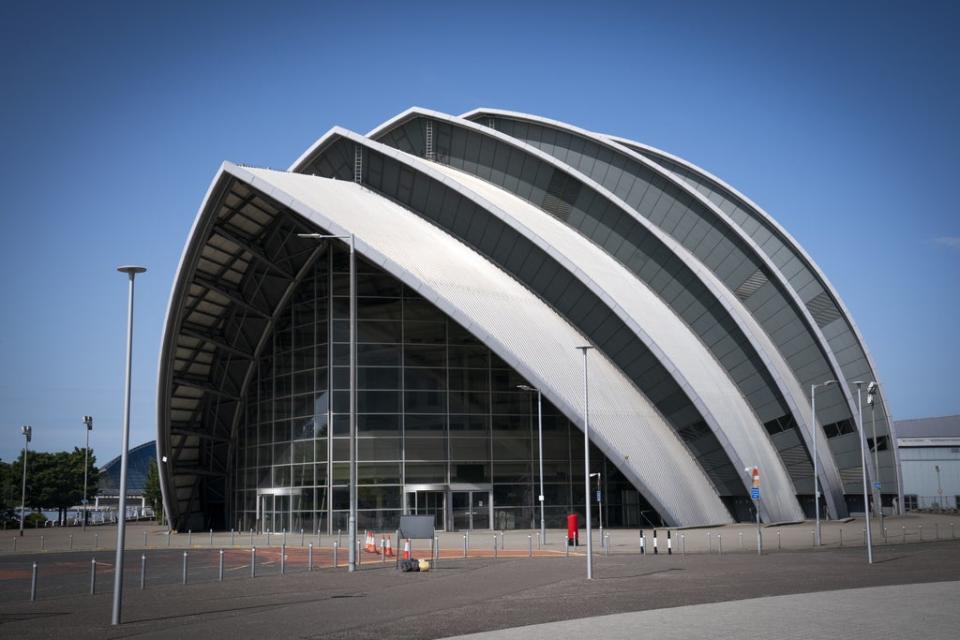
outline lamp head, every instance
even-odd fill
[[[93,420],[92,416],[83,416],[83,422],[85,425],[88,431],[92,430],[93,428]]]
[[[521,385],[516,385],[516,388],[525,391],[533,392],[538,390],[536,388],[529,385],[523,384],[519,384]]]
[[[21,434],[26,438],[26,442],[29,443],[32,439],[32,427],[29,425],[23,425],[21,428]]]
[[[142,266],[132,265],[124,265],[117,268],[117,272],[126,273],[132,276],[133,275],[146,272],[146,268]]]

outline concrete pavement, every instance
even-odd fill
[[[581,640],[585,638],[603,638],[607,640],[633,640],[640,636],[668,640],[707,638],[714,640],[741,640],[746,637],[788,640],[832,640],[841,636],[846,640],[900,640],[913,637],[935,640],[954,640],[960,628],[960,582],[948,582],[864,588],[749,599],[583,618],[452,637],[446,640]]]
[[[252,578],[237,575],[220,584],[210,572],[192,577],[190,584],[149,584],[143,592],[137,588],[135,563],[126,580],[123,626],[110,627],[110,573],[102,574],[104,590],[91,597],[84,592],[54,593],[44,590],[43,577],[38,602],[25,601],[29,581],[0,598],[0,636],[60,638],[66,628],[74,638],[116,638],[125,637],[172,638],[202,636],[207,640],[276,637],[391,640],[405,638],[430,639],[608,614],[656,610],[765,597],[890,585],[951,582],[960,579],[960,540],[922,544],[888,545],[877,550],[877,563],[867,567],[861,548],[773,553],[761,557],[748,553],[668,555],[613,554],[595,559],[596,580],[586,582],[584,557],[444,559],[438,570],[422,574],[405,574],[373,563],[355,574],[329,568],[308,573],[300,567],[280,577],[274,564],[269,575]],[[20,565],[44,554],[3,557],[2,566]],[[835,625],[836,635],[850,635],[851,620]],[[170,552],[172,565],[165,569],[172,577],[177,575],[176,553]],[[782,635],[779,626],[752,637]],[[922,625],[922,617],[910,615],[915,624]],[[821,612],[807,610],[811,620]],[[943,596],[956,601],[952,591]]]

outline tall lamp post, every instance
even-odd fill
[[[25,439],[23,452],[22,487],[21,501],[20,520],[20,536],[24,536],[25,501],[27,468],[28,446],[32,438],[32,427],[29,425],[22,425],[21,432]]]
[[[93,430],[93,420],[92,416],[83,416],[83,422],[85,426],[85,430],[86,442],[84,452],[84,476],[83,491],[81,503],[83,508],[82,521],[82,530],[84,533],[87,522],[88,505],[88,467],[89,445],[90,432]]]
[[[811,385],[811,428],[813,432],[813,450],[815,513],[816,522],[815,529],[816,533],[815,537],[817,546],[821,546],[820,493],[818,453],[818,430],[816,416],[816,404],[815,400],[817,387],[826,387],[837,382],[834,380],[829,380],[822,383]]]
[[[876,396],[878,392],[878,383],[871,381],[867,387],[867,403],[871,411],[871,427],[873,444],[874,470],[876,476],[873,483],[874,511],[877,513],[881,523],[881,531],[884,531],[883,522],[884,516],[883,512],[882,497],[880,492],[881,488],[881,483],[879,469],[879,454],[878,456],[879,445],[876,434],[875,405]]]
[[[349,499],[348,537],[350,544],[348,554],[348,572],[355,572],[357,567],[357,473],[356,458],[357,414],[357,303],[355,235],[351,234],[342,235],[311,233],[300,233],[297,237],[322,240],[327,239],[338,239],[346,241],[349,247],[349,283],[350,309],[349,313],[350,337],[349,375],[350,379],[349,404],[350,408],[349,431]]]
[[[545,504],[544,481],[543,458],[542,414],[542,394],[540,389],[527,385],[517,385],[517,388],[525,391],[537,393],[538,415],[538,433],[539,455],[539,469],[540,489],[538,498],[540,506],[540,529],[541,543],[546,545],[545,532]]]
[[[582,351],[583,357],[584,412],[584,474],[586,531],[587,547],[587,580],[593,579],[592,546],[592,532],[590,490],[589,432],[589,406],[588,383],[587,352],[594,347],[588,345],[575,347]]]
[[[862,473],[864,508],[864,519],[865,527],[868,564],[873,564],[872,543],[872,534],[870,521],[869,492],[866,462],[866,440],[863,432],[862,397],[862,389],[863,381],[858,380],[851,383],[857,386],[858,410],[858,426],[861,454]]]
[[[146,272],[146,267],[127,265],[118,267],[116,271],[128,274],[128,304],[126,357],[121,461],[119,495],[117,537],[115,563],[112,617],[112,625],[119,625],[121,620],[121,609],[125,532],[126,494],[128,459],[129,425],[131,385],[134,290],[135,275]]]

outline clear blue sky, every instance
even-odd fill
[[[115,266],[133,262],[150,267],[138,280],[131,445],[154,438],[156,373],[162,321],[180,252],[207,186],[223,159],[283,169],[334,124],[364,132],[413,104],[456,114],[481,105],[526,111],[647,142],[687,158],[729,181],[773,214],[808,250],[841,293],[866,337],[897,418],[960,413],[960,301],[960,218],[955,195],[960,169],[960,89],[959,4],[952,2],[753,3],[627,2],[344,3],[351,8],[325,8],[326,3],[237,3],[5,2],[0,5],[0,205],[4,236],[0,258],[3,308],[0,335],[0,458],[10,460],[20,448],[19,425],[33,424],[35,448],[52,450],[82,445],[81,415],[95,416],[94,445],[101,463],[118,453],[122,402],[126,285]]]

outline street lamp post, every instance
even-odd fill
[[[90,432],[93,428],[93,418],[90,416],[84,416],[83,421],[85,429],[86,442],[84,452],[84,478],[82,499],[81,502],[83,510],[82,519],[82,530],[84,533],[87,522],[88,486],[88,466],[89,444]]]
[[[870,521],[869,492],[866,462],[867,457],[865,436],[863,432],[862,399],[862,389],[863,381],[852,381],[857,386],[858,398],[858,426],[861,454],[862,473],[864,508],[864,519],[866,536],[868,565],[873,563],[872,544],[872,534]]]
[[[300,233],[297,237],[316,239],[338,239],[346,241],[349,247],[349,316],[350,334],[349,363],[350,377],[349,404],[350,408],[349,431],[349,503],[348,538],[350,542],[348,554],[348,572],[354,572],[357,568],[357,461],[356,449],[357,423],[357,297],[355,234],[346,234],[342,235],[311,233]]]
[[[871,411],[871,427],[873,443],[874,471],[876,475],[873,484],[874,509],[880,519],[881,525],[881,531],[883,531],[883,518],[884,518],[881,492],[881,483],[879,469],[879,457],[878,453],[879,447],[876,432],[875,405],[876,395],[878,391],[878,383],[871,381],[867,387],[867,403]]]
[[[813,432],[813,450],[815,513],[816,522],[815,529],[816,532],[815,537],[817,546],[821,546],[820,492],[818,454],[818,430],[816,416],[816,410],[815,395],[818,387],[826,387],[837,382],[834,380],[829,380],[822,383],[811,385],[811,428]]]
[[[112,625],[119,625],[121,620],[121,609],[125,532],[126,494],[128,459],[129,425],[131,385],[134,291],[135,275],[146,271],[146,267],[129,265],[118,267],[117,271],[128,274],[128,304],[126,358],[121,461],[119,495],[117,538],[114,577]]]
[[[545,532],[545,502],[544,481],[543,458],[542,414],[542,393],[540,389],[532,387],[528,385],[517,385],[518,389],[531,392],[536,391],[537,395],[538,413],[538,433],[539,455],[539,469],[540,489],[539,493],[540,515],[540,526],[541,544],[546,545]]]
[[[587,580],[593,579],[592,546],[592,530],[590,496],[590,472],[589,449],[589,406],[588,383],[587,352],[593,348],[591,345],[575,347],[583,352],[584,415],[584,472],[586,533],[587,545]]]
[[[23,425],[21,428],[21,433],[25,438],[22,463],[23,467],[22,472],[22,490],[21,499],[20,522],[20,536],[24,536],[25,503],[27,467],[28,445],[32,438],[32,427],[29,425]]]

